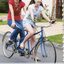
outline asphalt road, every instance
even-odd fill
[[[2,35],[0,35],[0,63],[35,63],[31,58],[29,58],[28,59],[24,57],[19,56],[19,54],[14,54],[13,57],[11,58],[10,59],[7,58],[3,55],[3,51],[2,51],[2,43],[1,40],[2,40]],[[63,59],[63,52],[62,49],[56,49],[57,52],[57,63],[59,63],[59,62],[61,63]],[[47,59],[48,62],[49,58]],[[53,56],[50,54],[50,56]],[[51,59],[52,62],[52,59]],[[50,51],[50,50],[49,50]],[[52,53],[52,52],[51,52]],[[43,62],[43,61],[42,62]]]

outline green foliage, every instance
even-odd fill
[[[8,10],[8,0],[0,0],[0,13],[5,12],[9,11]]]
[[[0,25],[6,25],[7,23],[7,21],[4,21],[0,20]]]

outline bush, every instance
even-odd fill
[[[2,13],[7,12],[8,12],[8,0],[0,0],[0,13],[4,12]]]

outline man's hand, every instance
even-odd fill
[[[15,22],[12,22],[11,27],[13,28],[17,27],[16,26]]]

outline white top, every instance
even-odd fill
[[[24,19],[28,19],[26,18],[30,19],[31,19],[31,18],[30,14],[29,9],[33,11],[34,17],[39,17],[41,12],[44,11],[43,7],[41,6],[40,5],[36,11],[35,6],[35,4],[31,4],[30,6],[29,4],[28,10],[25,15]]]

